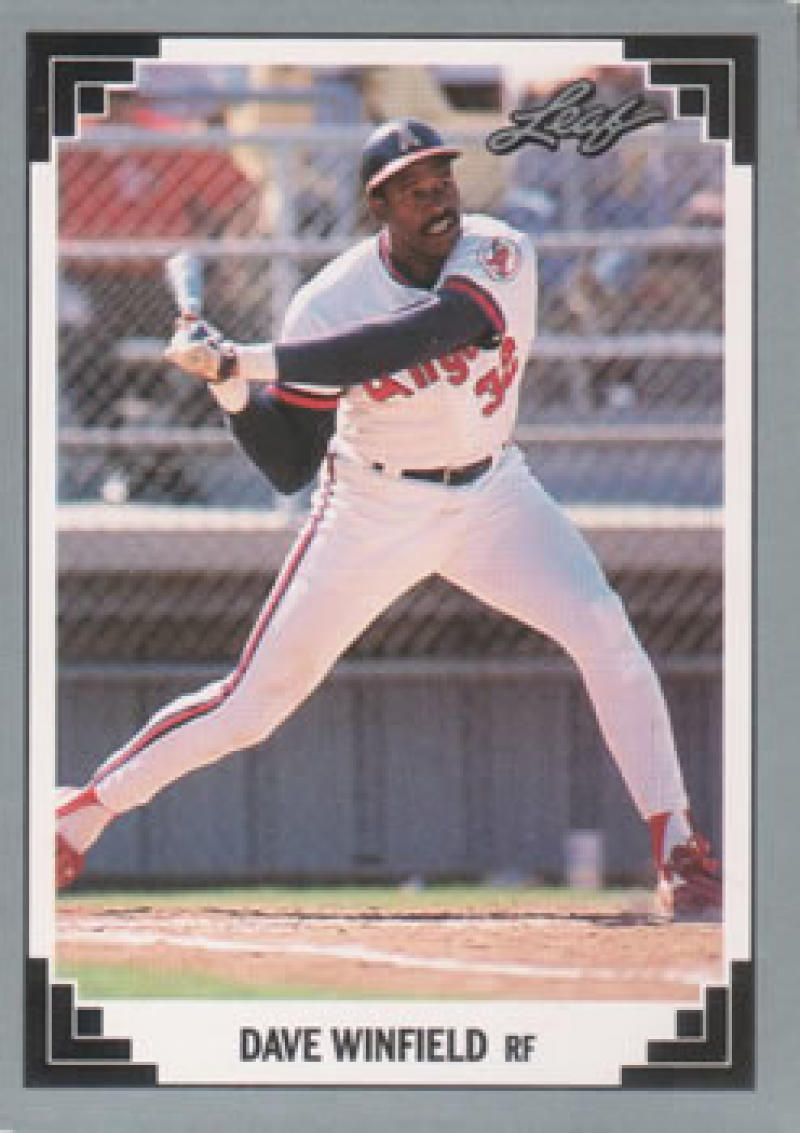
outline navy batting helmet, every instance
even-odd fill
[[[427,157],[440,155],[453,158],[459,156],[461,151],[454,147],[446,145],[438,133],[428,125],[412,119],[402,119],[387,122],[375,130],[368,139],[362,151],[361,168],[361,181],[368,195],[391,176],[412,163]]]

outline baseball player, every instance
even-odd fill
[[[666,705],[654,671],[590,548],[527,468],[511,438],[525,363],[536,327],[535,255],[527,237],[487,215],[463,215],[451,165],[459,153],[423,122],[400,119],[375,130],[362,151],[362,183],[379,231],[334,260],[294,295],[278,343],[234,344],[199,319],[181,317],[165,357],[208,384],[244,450],[281,491],[297,491],[323,467],[311,514],[289,554],[231,674],[170,704],[101,764],[84,788],[70,791],[56,811],[56,869],[60,887],[78,876],[86,852],[116,816],[142,805],[181,776],[267,738],[319,684],[349,644],[396,598],[427,575],[438,574],[478,598],[554,639],[570,654],[582,676],[607,745],[642,817],[649,825],[657,874],[656,907],[665,918],[721,907],[721,874],[705,840],[693,830]]]

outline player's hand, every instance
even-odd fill
[[[215,383],[230,375],[231,361],[236,358],[232,344],[225,341],[220,331],[205,321],[189,316],[181,316],[176,322],[175,331],[164,353],[165,359],[185,371],[207,382]]]

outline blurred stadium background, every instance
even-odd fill
[[[309,504],[309,492],[290,500],[277,496],[238,452],[205,388],[163,365],[161,353],[175,314],[163,280],[163,258],[182,247],[203,256],[208,318],[241,341],[274,337],[290,295],[316,269],[370,230],[357,181],[359,147],[374,122],[403,113],[426,118],[467,150],[458,167],[466,208],[488,211],[533,234],[540,260],[540,323],[523,386],[518,439],[533,469],[594,543],[664,681],[698,821],[721,849],[724,152],[703,140],[698,120],[672,120],[629,135],[600,158],[582,159],[568,142],[555,154],[530,145],[503,159],[485,152],[484,137],[525,100],[542,101],[557,85],[552,78],[529,82],[492,67],[259,68],[147,65],[135,90],[113,93],[107,117],[84,117],[80,140],[59,145],[58,508],[59,782],[78,782],[167,699],[230,667]],[[643,881],[649,868],[646,834],[605,751],[575,670],[553,645],[434,579],[408,593],[358,640],[322,688],[264,747],[196,774],[111,829],[91,857],[90,881],[442,878]],[[588,71],[607,105],[639,89],[640,71],[621,67]]]

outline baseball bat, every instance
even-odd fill
[[[166,282],[181,314],[197,318],[201,314],[203,286],[203,266],[200,257],[184,251],[175,254],[168,258],[165,265]]]

